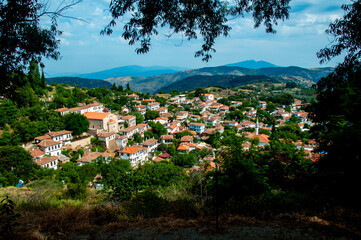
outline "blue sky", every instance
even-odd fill
[[[122,25],[126,23],[126,19],[118,23],[111,36],[100,36],[100,31],[112,20],[108,9],[110,0],[85,0],[79,4],[66,11],[66,15],[82,19],[86,22],[68,18],[58,18],[58,29],[64,32],[59,38],[61,42],[60,50],[62,58],[58,61],[50,60],[44,60],[45,66],[45,72],[47,76],[57,76],[69,73],[88,73],[128,65],[155,66],[176,66],[190,68],[217,66],[247,60],[263,60],[281,66],[321,67],[334,66],[338,62],[343,61],[341,57],[333,60],[327,64],[320,65],[315,53],[330,43],[332,39],[324,33],[329,24],[337,18],[342,17],[344,12],[340,9],[341,4],[346,4],[351,2],[344,0],[337,1],[333,0],[291,0],[291,11],[289,19],[279,24],[275,27],[277,34],[267,34],[262,26],[256,29],[252,28],[254,24],[252,17],[236,18],[228,23],[232,28],[229,37],[224,37],[217,39],[215,47],[217,52],[213,54],[213,58],[207,63],[202,62],[200,58],[194,58],[195,51],[199,50],[202,44],[201,40],[182,41],[182,35],[177,35],[167,39],[168,29],[161,29],[158,36],[153,37],[151,51],[147,54],[137,55],[134,50],[137,46],[129,46],[127,42],[121,38],[122,31]],[[51,0],[50,10],[56,8],[63,0]],[[47,19],[43,19],[42,24],[46,27]]]

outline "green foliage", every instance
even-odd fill
[[[137,112],[131,112],[128,114],[135,116],[136,116],[136,124],[140,124],[144,122],[144,118],[141,113]]]
[[[36,1],[32,0],[25,0],[23,1],[7,1],[0,4],[0,76],[0,89],[1,93],[11,94],[21,85],[18,81],[13,81],[9,78],[12,73],[19,73],[24,71],[30,61],[40,62],[41,58],[44,56],[48,58],[58,59],[59,53],[57,50],[59,42],[56,37],[59,33],[57,29],[57,24],[54,18],[49,29],[39,27],[39,17],[44,9],[45,13],[46,4],[40,4]]]
[[[0,125],[1,129],[6,124],[10,124],[16,120],[16,118],[20,115],[19,110],[15,104],[10,100],[3,100],[0,105],[0,117],[1,115],[0,121]]]
[[[137,54],[146,53],[150,50],[151,41],[151,37],[158,34],[159,27],[168,26],[172,32],[179,33],[184,32],[185,36],[188,40],[197,39],[198,34],[203,37],[203,43],[201,49],[195,53],[195,57],[202,57],[202,61],[208,61],[211,57],[211,53],[215,51],[214,46],[216,38],[222,36],[228,36],[229,32],[231,28],[225,24],[229,18],[236,16],[242,16],[247,13],[252,13],[255,22],[254,27],[258,27],[263,23],[266,28],[266,32],[276,32],[273,28],[273,24],[277,24],[277,20],[283,20],[288,18],[289,6],[289,1],[275,2],[268,2],[270,3],[246,1],[233,4],[224,4],[224,2],[217,0],[203,2],[198,2],[195,6],[193,3],[180,1],[173,1],[166,4],[155,4],[151,1],[139,2],[116,1],[110,3],[110,11],[113,18],[108,25],[101,33],[111,35],[116,22],[119,18],[122,19],[129,11],[134,13],[127,23],[122,36],[126,40],[132,45],[139,42],[140,46],[136,50]]]
[[[141,166],[136,172],[139,176],[143,178],[141,183],[145,186],[152,188],[168,186],[177,182],[185,179],[185,174],[182,168],[174,165],[170,162],[166,161],[162,161],[157,163],[146,163]]]
[[[268,97],[267,100],[269,102],[277,103],[281,105],[292,105],[290,104],[294,103],[294,98],[291,94],[285,93],[281,93],[283,94]]]
[[[145,119],[148,120],[153,120],[157,118],[158,116],[159,118],[159,112],[154,110],[155,111],[147,109],[145,115]]]
[[[79,135],[85,132],[89,129],[89,120],[84,116],[83,115],[74,113],[71,113],[64,116],[65,128],[66,129],[72,131],[72,134],[75,135]]]
[[[154,121],[153,123],[152,121],[148,123],[149,125],[152,129],[153,134],[154,134],[157,139],[162,135],[168,134],[167,133],[167,129],[159,122],[154,123]]]
[[[174,165],[179,166],[183,168],[189,168],[194,166],[199,160],[198,154],[192,151],[192,152],[181,154],[172,155],[171,160],[174,164]]]
[[[5,198],[1,200],[0,205],[0,216],[2,220],[1,222],[0,229],[1,236],[7,239],[12,239],[14,235],[14,227],[18,225],[19,224],[16,220],[20,215],[15,213],[15,209],[14,211],[15,206],[14,202],[7,196]]]
[[[88,195],[86,187],[83,183],[68,183],[66,189],[64,192],[64,197],[73,199],[77,199],[84,200]]]
[[[25,150],[21,147],[17,146],[2,146],[0,149],[0,172],[4,179],[7,179],[2,184],[12,185],[16,185],[21,178],[25,183],[34,177],[35,170],[39,168],[35,163],[33,163],[31,155]]]

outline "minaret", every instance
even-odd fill
[[[258,117],[256,119],[256,126],[255,130],[256,136],[259,134],[259,130]]]

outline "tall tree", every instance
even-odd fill
[[[341,6],[345,11],[345,15],[340,19],[334,21],[326,32],[332,36],[333,40],[331,45],[320,50],[317,55],[321,60],[321,62],[325,62],[345,52],[344,62],[338,65],[333,73],[319,81],[316,86],[317,102],[312,105],[313,119],[316,124],[314,128],[314,132],[318,138],[320,146],[320,150],[324,151],[325,156],[320,163],[321,170],[325,170],[328,172],[338,173],[332,177],[333,181],[339,183],[342,190],[349,190],[347,193],[355,192],[352,186],[361,182],[358,175],[361,169],[360,155],[361,133],[359,127],[361,123],[358,113],[361,108],[361,66],[360,62],[361,54],[361,1],[357,0],[348,5]]]
[[[202,57],[202,60],[207,61],[211,58],[211,53],[215,52],[214,45],[217,38],[221,36],[228,36],[231,29],[227,24],[228,19],[240,16],[242,17],[248,13],[252,13],[254,20],[254,27],[258,27],[264,23],[267,32],[275,33],[273,26],[279,19],[283,20],[288,18],[290,9],[289,4],[290,0],[284,0],[280,1],[274,0],[270,1],[258,0],[225,1],[219,0],[192,0],[188,1],[180,0],[118,0],[110,2],[110,11],[113,18],[105,29],[100,33],[111,35],[119,17],[121,19],[128,13],[132,14],[130,20],[124,25],[123,38],[129,41],[130,45],[140,42],[140,46],[136,50],[137,53],[146,53],[150,50],[151,40],[152,37],[159,34],[158,28],[169,27],[171,32],[169,38],[175,33],[183,34],[187,40],[196,39],[200,34],[203,38],[203,43],[201,49],[195,53],[195,57]],[[236,4],[232,5],[234,1]]]
[[[56,20],[58,16],[67,17],[63,15],[63,12],[83,0],[73,0],[68,4],[64,1],[57,7],[55,11],[49,11],[49,1],[41,2],[37,0],[10,0],[0,2],[0,89],[0,93],[11,93],[11,90],[15,89],[22,84],[17,82],[18,78],[11,78],[11,73],[23,73],[30,61],[34,60],[40,64],[42,57],[50,58],[57,60],[60,55],[58,48],[60,41],[55,38],[62,33],[57,30],[57,24]],[[51,24],[49,28],[43,28],[39,26],[40,18],[44,16],[51,17]]]

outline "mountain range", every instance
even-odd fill
[[[160,90],[166,91],[170,91],[174,89],[183,90],[181,91],[192,89],[196,86],[202,87],[206,87],[210,85],[226,86],[241,85],[254,81],[265,80],[269,78],[268,80],[274,80],[286,82],[291,81],[309,87],[318,82],[318,80],[327,75],[334,69],[330,68],[303,68],[294,66],[288,67],[280,67],[264,61],[258,61],[250,60],[237,63],[229,64],[222,66],[183,70],[185,68],[169,67],[153,67],[129,66],[111,69],[99,72],[77,75],[82,78],[89,77],[96,79],[102,79],[109,84],[124,85],[129,84],[132,90],[140,92],[145,92],[154,93]],[[243,76],[255,76],[253,77],[247,77],[239,78]],[[239,76],[236,78],[230,76]]]

